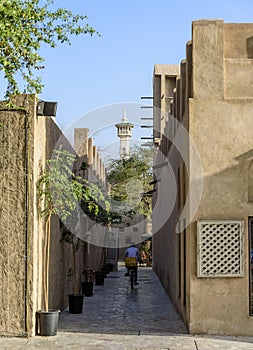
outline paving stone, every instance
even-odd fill
[[[105,280],[104,286],[94,286],[94,296],[84,298],[83,314],[69,314],[68,309],[64,310],[60,315],[59,329],[56,336],[48,337],[35,337],[30,339],[12,338],[0,338],[0,350],[49,350],[53,349],[58,350],[132,350],[218,350],[253,350],[253,338],[246,338],[203,336],[192,336],[187,333],[187,329],[178,315],[154,272],[149,268],[139,268],[139,275],[140,285],[133,290],[130,289],[128,277],[124,277],[125,268],[121,267],[118,271],[111,272]]]

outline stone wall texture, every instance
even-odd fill
[[[25,315],[26,311],[25,298],[26,272],[27,256],[25,234],[27,226],[27,214],[26,199],[27,193],[26,170],[26,158],[27,142],[26,138],[27,116],[24,111],[6,111],[0,111],[0,220],[1,233],[0,256],[0,268],[1,290],[0,306],[1,310],[0,325],[0,333],[4,335],[8,334],[15,335],[23,335],[25,332]]]
[[[74,151],[56,124],[53,117],[38,116],[36,112],[38,100],[35,95],[21,95],[13,101],[14,108],[7,107],[4,101],[0,103],[0,229],[1,242],[0,247],[0,305],[1,309],[0,320],[0,336],[32,336],[36,334],[36,312],[44,308],[43,299],[42,277],[43,273],[43,246],[45,230],[45,220],[41,218],[37,184],[39,178],[46,164],[46,160],[50,158],[55,147]],[[72,246],[60,242],[62,231],[58,216],[53,216],[51,222],[50,261],[49,284],[49,308],[62,310],[68,305],[67,295],[73,292],[72,280],[67,275],[68,270],[73,267],[72,254]],[[80,277],[86,263],[85,256],[85,246],[78,251],[78,268]]]

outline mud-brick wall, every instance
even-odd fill
[[[43,243],[45,231],[45,219],[41,219],[40,204],[37,189],[37,183],[46,164],[46,161],[51,158],[54,149],[67,149],[73,151],[72,147],[55,122],[54,118],[36,115],[36,112],[31,121],[29,148],[30,162],[29,161],[30,180],[29,203],[30,209],[30,235],[29,248],[32,258],[29,262],[28,269],[29,273],[28,280],[28,287],[31,283],[32,287],[28,294],[29,300],[29,314],[31,318],[28,320],[29,334],[34,336],[35,332],[35,316],[37,310],[44,309],[42,276],[43,274]],[[49,309],[60,309],[61,311],[67,306],[68,300],[67,295],[73,292],[73,283],[67,275],[69,268],[73,268],[72,253],[72,247],[68,244],[60,242],[62,233],[59,219],[56,215],[51,218],[50,256],[49,263]],[[79,252],[78,259],[78,265],[80,272],[83,268],[84,264],[83,260],[84,256],[82,247]]]
[[[2,104],[0,111],[0,239],[0,307],[1,311],[0,324],[0,335],[23,335],[25,332],[25,314],[26,310],[25,299],[26,271],[26,231],[27,227],[26,196],[27,192],[26,175],[26,132],[27,114],[23,111],[12,110],[7,112]]]
[[[1,291],[0,300],[0,336],[34,336],[36,332],[36,312],[44,308],[43,287],[42,279],[43,273],[43,257],[44,251],[43,246],[45,231],[45,219],[41,217],[40,203],[37,186],[40,177],[46,165],[46,161],[51,158],[54,149],[67,149],[74,152],[73,148],[58,127],[53,118],[37,115],[36,111],[38,102],[38,98],[34,95],[22,95],[12,101],[15,107],[9,109],[4,102],[0,102],[0,287]],[[72,251],[71,246],[60,242],[62,231],[59,219],[55,214],[51,221],[50,257],[49,274],[49,309],[58,309],[63,310],[67,305],[67,295],[73,292],[73,283],[67,275],[69,268],[73,268]],[[78,270],[80,276],[87,264],[88,258],[82,245],[78,255]],[[99,254],[93,250],[88,252],[100,258],[104,250],[100,249]],[[87,226],[83,225],[84,235]]]
[[[43,244],[45,229],[44,221],[40,216],[37,182],[46,163],[50,157],[59,140],[63,148],[71,147],[52,118],[37,115],[36,110],[38,100],[35,95],[21,95],[13,102],[15,107],[8,109],[4,102],[0,102],[0,291],[0,336],[35,336],[36,324],[36,311],[43,308],[43,290],[42,286],[43,264]],[[71,281],[67,279],[67,271],[72,265],[71,246],[60,243],[61,231],[58,217],[54,216],[51,223],[51,242],[49,288],[49,308],[56,308],[62,310],[67,304],[67,295],[72,289]],[[83,266],[83,254],[80,250],[80,270]]]

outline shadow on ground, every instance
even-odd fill
[[[138,278],[140,285],[131,290],[128,277],[124,277],[125,269],[121,267],[118,271],[111,272],[106,279],[103,286],[94,286],[94,295],[91,297],[84,297],[83,314],[69,314],[68,309],[64,310],[60,316],[59,331],[85,333],[136,335],[144,334],[149,335],[188,334],[186,327],[176,312],[171,302],[160,283],[152,268],[139,268],[139,274]]]

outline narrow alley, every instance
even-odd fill
[[[94,296],[84,298],[83,314],[69,314],[67,309],[61,312],[58,332],[56,336],[46,337],[37,336],[29,339],[13,338],[0,338],[0,350],[32,350],[36,349],[47,350],[53,349],[58,350],[66,349],[77,350],[100,350],[104,349],[113,350],[140,350],[144,349],[155,350],[210,350],[221,349],[248,350],[253,349],[253,338],[220,337],[212,336],[197,336],[189,335],[183,323],[179,317],[155,274],[151,268],[139,268],[139,285],[134,290],[130,289],[128,277],[124,277],[125,269],[122,265],[118,271],[111,272],[107,277],[103,286],[94,286]]]
[[[83,314],[79,315],[69,314],[67,310],[62,313],[60,318],[59,331],[86,333],[94,333],[132,335],[166,335],[170,333],[187,334],[187,330],[169,300],[158,279],[150,268],[139,268],[139,281],[140,285],[133,290],[131,290],[128,277],[124,277],[125,268],[120,266],[119,270],[107,275],[104,286],[95,286],[94,296],[85,298]]]

